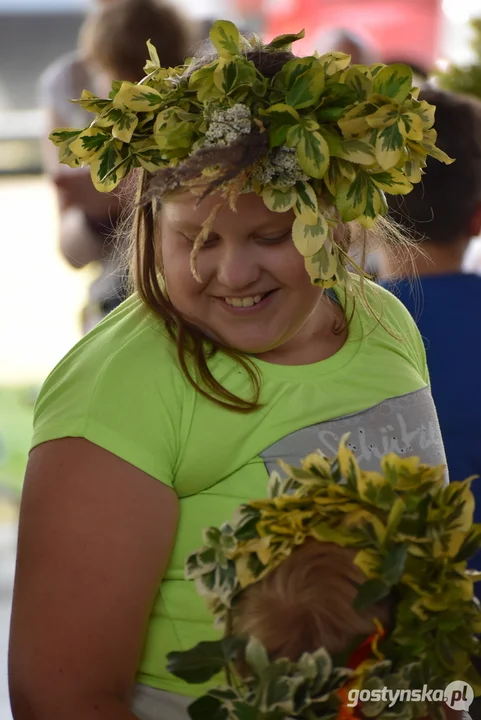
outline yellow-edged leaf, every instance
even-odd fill
[[[230,21],[219,20],[213,23],[209,35],[211,41],[221,58],[230,58],[241,53],[243,42],[238,28]]]
[[[405,137],[409,140],[417,142],[421,142],[423,138],[423,132],[424,126],[420,115],[412,112],[404,113],[401,117],[401,129],[404,124],[405,132]]]
[[[353,88],[357,95],[359,101],[364,101],[372,95],[372,91],[373,85],[369,70],[363,66],[353,65],[345,71],[342,78],[342,82]]]
[[[138,124],[138,117],[135,113],[127,112],[123,112],[120,118],[114,124],[112,128],[112,136],[117,139],[125,143],[130,143],[133,134]]]
[[[276,189],[267,186],[262,192],[262,196],[264,203],[268,209],[274,212],[285,212],[291,209],[297,201],[297,194],[294,188]]]
[[[338,451],[338,457],[339,465],[342,475],[347,479],[351,479],[357,483],[358,483],[361,475],[361,471],[354,455],[351,449],[347,447],[347,436],[341,442]]]
[[[289,90],[286,99],[286,103],[292,107],[300,109],[312,106],[317,103],[324,89],[325,84],[324,73],[321,67],[317,66],[309,69],[296,78]]]
[[[328,144],[324,138],[319,132],[307,130],[303,126],[300,130],[300,138],[296,148],[296,154],[299,165],[303,171],[312,177],[317,178],[323,178],[329,166],[329,159],[330,157]]]
[[[367,203],[367,185],[361,176],[357,175],[354,181],[350,182],[344,179],[338,184],[337,191],[335,198],[336,206],[340,213],[342,220],[346,222],[354,220],[363,214]]]
[[[339,273],[339,260],[333,253],[329,251],[326,243],[316,254],[305,259],[305,266],[312,282],[317,285],[327,288],[331,287],[336,284]]]
[[[382,560],[381,556],[373,550],[360,550],[353,561],[356,566],[360,568],[367,578],[374,578],[378,576],[380,567]]]
[[[304,182],[298,182],[295,187],[295,190],[297,194],[296,201],[293,207],[296,217],[300,219],[306,224],[316,225],[319,213],[318,202],[316,194],[310,183]]]
[[[420,101],[419,106],[413,109],[413,113],[414,112],[419,115],[425,129],[429,129],[432,128],[435,122],[435,113],[436,109],[434,105],[429,104],[428,102],[423,100],[424,101]]]
[[[331,477],[331,471],[330,464],[326,457],[317,451],[316,453],[312,453],[305,457],[302,461],[302,466],[305,470],[312,471],[324,477],[329,478]]]
[[[146,43],[148,51],[151,64],[156,68],[160,68],[161,66],[160,60],[157,51],[155,47],[149,39]]]
[[[76,156],[80,158],[82,162],[86,162],[97,156],[103,149],[107,142],[111,140],[111,135],[106,133],[102,129],[94,127],[89,127],[81,133],[74,141],[70,143],[70,149]]]
[[[375,161],[375,151],[374,147],[364,140],[360,139],[353,139],[349,140],[341,140],[340,158],[350,163],[354,163],[362,165],[373,165]],[[348,163],[344,163],[341,165],[341,171],[344,175],[346,171],[342,169],[346,167]],[[350,174],[351,178],[355,172],[351,164],[350,169]]]
[[[78,157],[71,152],[68,141],[58,145],[58,158],[60,163],[68,166],[72,168],[79,168],[82,164]]]
[[[116,140],[111,140],[102,150],[100,154],[90,162],[90,170],[92,182],[97,190],[104,192],[109,192],[115,189],[126,174],[129,168],[129,158],[123,157],[120,151],[122,146],[121,142]]]
[[[409,193],[413,188],[412,184],[406,176],[405,173],[395,168],[390,168],[392,169],[379,173],[374,173],[369,176],[375,184],[383,191],[393,195]]]
[[[382,96],[387,97],[399,104],[403,102],[409,96],[413,82],[412,70],[409,66],[402,64],[392,64],[380,70],[375,76],[373,84],[373,92]]]
[[[381,107],[366,118],[369,126],[376,129],[388,127],[398,121],[400,113],[397,107],[392,104],[386,104]]]
[[[319,251],[328,237],[329,229],[325,218],[319,214],[317,224],[305,224],[302,219],[298,217],[294,221],[292,228],[292,236],[294,244],[299,252],[305,257],[310,257]]]
[[[379,131],[377,136],[375,150],[376,159],[380,167],[384,170],[389,170],[395,167],[399,162],[403,153],[405,140],[399,128],[399,122],[396,123]]]
[[[104,99],[100,98],[89,91],[84,89],[81,94],[81,96],[79,99],[71,100],[72,103],[77,104],[81,107],[89,112],[98,113],[102,112],[113,102],[109,99]]]
[[[371,115],[376,111],[377,107],[370,102],[364,102],[355,106],[342,116],[338,121],[338,124],[345,138],[350,138],[354,136],[363,136],[369,131],[369,125],[366,118]]]
[[[350,55],[340,52],[330,52],[324,54],[319,57],[319,62],[327,76],[331,76],[347,68],[351,59]]]
[[[125,107],[135,112],[147,112],[158,109],[162,103],[162,96],[158,91],[151,87],[139,85],[127,82],[123,82],[119,90],[113,100],[113,105],[117,107]]]

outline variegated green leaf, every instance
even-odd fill
[[[292,43],[296,41],[305,37],[305,29],[296,34],[285,34],[277,36],[266,46],[271,49],[282,50],[289,50]]]
[[[122,155],[121,151],[122,147],[122,143],[112,138],[103,148],[100,154],[90,162],[91,178],[96,189],[103,192],[109,192],[116,188],[127,172],[131,161],[129,156]]]
[[[448,165],[453,163],[456,159],[451,158],[443,151],[435,146],[436,136],[436,132],[433,128],[429,130],[424,132],[424,136],[423,140],[420,144],[424,150],[426,152],[432,157],[437,160],[443,163]]]
[[[313,106],[317,103],[324,89],[324,73],[320,67],[312,67],[297,78],[290,88],[286,98],[286,103],[295,108],[299,109]]]
[[[109,97],[112,101],[120,89],[122,85],[122,81],[116,80],[112,81],[111,90],[109,93]]]
[[[77,168],[81,166],[81,162],[77,156],[73,154],[69,146],[69,140],[59,144],[58,147],[58,152],[59,162],[68,166],[72,168]]]
[[[370,177],[380,189],[392,195],[405,194],[409,193],[413,188],[412,184],[407,178],[404,172],[394,168],[380,173],[371,174]]]
[[[170,107],[160,112],[157,116],[153,130],[154,138],[160,150],[169,151],[170,157],[179,150],[186,150],[191,148],[192,140],[195,126],[189,119],[189,115],[179,107]],[[184,151],[180,156],[185,155]]]
[[[298,125],[300,120],[299,113],[293,108],[286,104],[278,103],[265,110],[260,111],[261,116],[266,118],[266,122],[269,136],[270,147],[277,147],[286,143],[287,135],[290,128],[294,125]]]
[[[362,66],[353,65],[343,73],[342,82],[344,82],[355,90],[358,101],[362,102],[368,99],[372,94],[372,90],[373,84],[370,75],[366,74],[367,69]]]
[[[399,110],[394,104],[386,104],[377,109],[375,112],[367,117],[367,123],[372,128],[385,128],[397,122],[400,116]]]
[[[101,129],[94,127],[90,127],[83,131],[74,141],[70,143],[70,148],[72,152],[84,162],[89,161],[98,155],[107,142],[111,140],[111,135],[106,133]]]
[[[274,212],[286,212],[293,207],[297,199],[297,194],[295,188],[275,189],[267,186],[262,192],[262,196],[264,203],[268,209]]]
[[[365,176],[365,180],[367,189],[366,198],[366,204],[363,214],[357,219],[360,225],[368,229],[374,226],[378,217],[384,215],[388,212],[388,207],[384,193],[371,179],[370,176]]]
[[[317,131],[309,131],[302,127],[299,133],[299,140],[296,149],[296,154],[299,165],[303,171],[314,178],[323,178],[329,166],[329,148],[327,143],[323,136]]]
[[[305,224],[301,218],[297,217],[294,221],[292,229],[292,237],[294,244],[299,252],[305,257],[309,257],[317,253],[326,241],[329,233],[329,228],[326,220],[322,215],[318,215],[318,219],[316,224]]]
[[[356,179],[356,171],[351,163],[345,162],[337,158],[331,158],[328,171],[323,179],[330,193],[334,197],[338,194],[340,186],[345,184],[346,179],[350,184]]]
[[[377,110],[377,106],[370,102],[363,102],[346,112],[342,118],[338,121],[338,125],[343,133],[344,137],[349,138],[365,135],[369,129],[369,125],[367,121],[368,116],[372,115]]]
[[[92,93],[87,90],[83,90],[80,99],[71,100],[71,102],[80,105],[84,109],[90,112],[99,113],[106,109],[111,103],[111,99],[103,99],[96,96]]]
[[[238,29],[231,21],[218,21],[213,24],[209,34],[211,42],[221,58],[230,58],[233,56],[240,55],[243,43]]]
[[[369,66],[370,73],[372,78],[375,78],[380,71],[386,67],[386,65],[382,63],[374,63]]]
[[[237,63],[221,57],[215,70],[213,77],[215,86],[226,95],[235,87],[238,75]]]
[[[160,93],[152,87],[139,85],[127,82],[123,82],[112,103],[117,107],[124,107],[135,112],[148,112],[156,109],[160,107],[162,103],[162,97]]]
[[[156,49],[149,39],[146,43],[149,56],[151,70],[161,68],[161,65],[157,50]]]
[[[345,69],[349,64],[350,60],[350,56],[341,52],[331,52],[320,55],[319,62],[324,71],[325,75],[329,77]]]
[[[352,139],[350,140],[342,140],[340,144],[340,148],[338,157],[346,161],[344,167],[350,163],[353,163],[361,165],[373,165],[375,161],[375,150],[367,141],[360,139]]]
[[[324,246],[314,255],[305,259],[305,263],[306,269],[313,283],[318,284],[326,288],[332,287],[335,283],[338,272],[339,263],[336,257]]]
[[[338,184],[335,199],[336,206],[341,215],[341,219],[345,222],[351,221],[356,219],[364,213],[367,201],[367,185],[362,174],[358,174],[353,182],[343,180]]]
[[[120,116],[113,126],[112,131],[112,136],[117,139],[125,143],[130,143],[133,134],[138,124],[138,116],[134,113],[126,112],[122,112]]]
[[[407,112],[401,115],[400,118],[400,130],[407,139],[419,142],[423,140],[423,131],[424,127],[420,116],[414,113]]]
[[[425,129],[432,128],[435,122],[435,111],[436,109],[434,105],[430,105],[427,101],[421,101],[413,108],[413,112],[419,115]]]
[[[49,140],[55,144],[56,146],[60,146],[64,143],[70,143],[78,137],[83,130],[76,128],[64,127],[66,128],[58,128],[51,132],[49,136]]]
[[[374,79],[373,88],[374,93],[387,97],[399,104],[403,102],[409,96],[413,81],[412,71],[409,66],[402,64],[392,64],[380,70],[376,75]]]
[[[379,131],[376,142],[375,154],[377,162],[382,169],[388,170],[396,166],[400,160],[404,149],[405,139],[399,128],[398,122]]]
[[[300,58],[294,58],[288,61],[283,67],[275,76],[273,80],[273,86],[280,91],[287,93],[293,85],[297,78],[313,67],[318,66],[319,62],[316,57],[311,56]]]
[[[318,200],[315,191],[309,183],[305,182],[297,182],[295,188],[297,195],[295,206],[293,206],[296,217],[300,218],[305,224],[316,224],[318,217]]]

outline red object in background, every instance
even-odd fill
[[[322,34],[336,30],[347,30],[372,48],[377,60],[386,62],[395,61],[410,62],[429,70],[436,60],[442,19],[441,0],[263,0],[258,0],[257,7],[264,5],[265,30],[264,35],[267,41],[280,34],[297,32],[305,27],[307,37],[295,43],[293,49],[296,54],[303,55],[313,53]],[[253,4],[253,0],[238,0],[238,6]]]

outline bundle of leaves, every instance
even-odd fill
[[[218,623],[226,629],[229,613],[241,591],[267,575],[308,538],[357,549],[355,564],[360,567],[367,579],[360,588],[354,607],[361,610],[394,593],[395,605],[392,627],[379,642],[380,651],[398,674],[418,658],[429,670],[431,679],[441,680],[446,685],[453,680],[464,680],[481,693],[481,680],[471,663],[471,656],[480,654],[479,641],[476,636],[481,630],[481,609],[474,595],[474,581],[481,579],[481,573],[469,570],[466,563],[481,548],[481,525],[473,524],[474,499],[470,488],[473,478],[445,486],[445,467],[424,465],[415,457],[400,457],[392,453],[382,459],[380,473],[361,470],[344,437],[336,458],[330,460],[317,453],[309,455],[297,469],[280,462],[285,478],[275,472],[271,477],[268,498],[242,505],[231,523],[204,531],[204,546],[186,560],[186,578],[195,580],[198,592],[205,597]]]
[[[189,705],[188,712],[192,720],[299,720],[360,720],[361,716],[358,711],[362,709],[362,718],[382,718],[386,720],[418,720],[427,716],[429,703],[429,717],[435,720],[444,720],[445,715],[441,704],[445,698],[443,681],[432,676],[426,664],[416,660],[394,672],[391,661],[373,661],[363,668],[362,673],[340,665],[322,648],[313,653],[304,653],[297,663],[286,659],[270,660],[263,645],[256,639],[245,640],[230,636],[216,642],[202,642],[189,651],[169,653],[168,670],[188,683],[205,683],[223,671],[230,680],[230,684],[215,687]],[[250,669],[250,675],[241,679],[236,674],[236,665],[240,654],[244,654]],[[416,701],[401,691],[424,687],[429,692]],[[370,691],[378,691],[377,698],[373,693],[373,699],[356,703],[360,687]]]
[[[59,160],[71,166],[90,165],[93,183],[99,190],[110,191],[134,168],[143,168],[164,178],[158,187],[166,188],[165,178],[179,177],[173,170],[187,167],[183,184],[221,190],[233,207],[239,192],[253,191],[261,195],[268,209],[280,212],[294,209],[293,241],[304,258],[312,281],[327,288],[337,282],[349,285],[345,251],[335,241],[334,230],[339,221],[357,221],[366,228],[372,227],[378,217],[387,212],[385,193],[406,194],[421,179],[428,155],[446,163],[451,160],[435,146],[434,108],[417,98],[410,67],[403,65],[349,65],[350,56],[337,52],[300,58],[290,55],[273,77],[265,77],[255,65],[256,52],[285,53],[302,34],[280,36],[265,46],[257,37],[247,41],[231,22],[217,21],[209,33],[216,52],[215,59],[200,68],[193,59],[184,66],[170,69],[161,68],[155,48],[148,42],[150,59],[145,68],[147,75],[140,83],[114,82],[109,99],[101,99],[84,90],[78,104],[96,116],[86,129],[60,128],[49,136],[59,149]],[[212,149],[242,147],[247,144],[256,152],[239,153],[237,169],[227,171]],[[210,218],[197,239],[197,250],[208,232]]]

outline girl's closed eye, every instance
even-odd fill
[[[270,244],[274,244],[283,242],[290,239],[292,236],[292,228],[290,228],[282,233],[274,236],[259,236],[257,239],[264,243]]]
[[[220,238],[216,235],[211,234],[207,237],[202,245],[201,249],[204,248],[213,246]],[[188,235],[182,232],[180,234],[184,240],[188,243],[193,246],[197,237]]]

